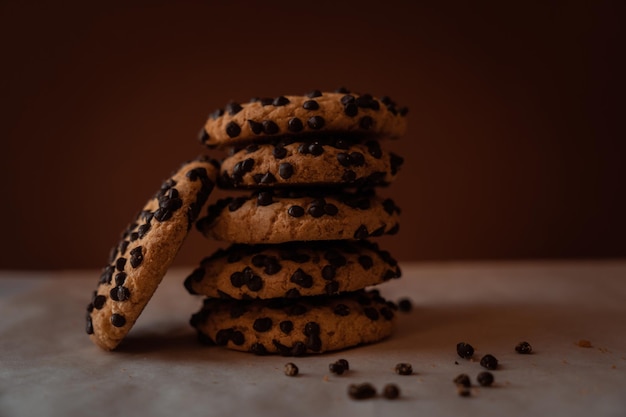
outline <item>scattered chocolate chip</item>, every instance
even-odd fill
[[[305,95],[310,98],[314,98],[322,96],[322,92],[319,90],[314,90],[312,91],[305,94]]]
[[[365,163],[365,159],[362,153],[358,152],[354,152],[350,153],[349,158],[351,165],[354,166],[359,167],[364,165]]]
[[[294,117],[294,118],[289,119],[287,126],[288,130],[291,132],[296,133],[301,131],[304,127],[303,122],[298,118]]]
[[[128,300],[130,297],[130,293],[129,289],[125,287],[120,285],[111,289],[110,294],[110,298],[114,301],[122,302]]]
[[[336,268],[332,265],[325,265],[322,269],[321,274],[323,279],[327,280],[331,280],[335,278],[336,274]]]
[[[373,307],[367,307],[364,309],[364,313],[366,317],[373,321],[377,321],[379,318],[379,312]]]
[[[471,394],[471,392],[469,388],[461,385],[457,385],[457,394],[460,396],[465,397],[469,397]]]
[[[403,298],[398,301],[398,307],[401,312],[410,312],[412,309],[412,301],[408,298]]]
[[[126,324],[126,320],[124,316],[119,314],[113,314],[110,319],[113,326],[118,327],[122,327]]]
[[[358,400],[372,398],[376,396],[376,390],[372,384],[368,383],[362,383],[360,384],[350,384],[348,388],[348,394],[350,398]]]
[[[485,371],[478,374],[477,379],[478,383],[482,386],[490,386],[492,385],[494,381],[494,377],[492,373],[487,371]]]
[[[341,364],[344,368],[346,370],[350,370],[349,363],[346,359],[340,359],[335,362]]]
[[[263,286],[263,282],[260,276],[256,275],[254,275],[248,279],[246,283],[246,287],[247,286],[249,290],[257,292],[261,290]]]
[[[489,354],[483,356],[480,361],[480,365],[487,369],[492,370],[493,370],[497,369],[498,365],[498,361],[493,355]]]
[[[524,341],[519,343],[515,346],[515,351],[520,354],[528,354],[532,353],[532,347],[528,342]]]
[[[114,279],[116,286],[120,286],[124,284],[127,277],[127,274],[124,272],[120,272],[116,274]]]
[[[313,285],[313,280],[312,276],[304,272],[302,269],[298,268],[292,275],[290,278],[290,282],[292,282],[304,288],[311,288]]]
[[[325,214],[324,208],[322,206],[316,205],[310,205],[307,211],[308,214],[315,218],[319,218]]]
[[[140,266],[144,258],[142,251],[142,246],[139,246],[130,251],[130,263],[133,268],[136,268]]]
[[[203,128],[199,131],[198,135],[198,139],[201,143],[205,143],[209,140],[209,136],[205,129]]]
[[[368,237],[369,235],[367,228],[365,225],[361,225],[355,232],[353,236],[354,236],[355,239],[364,239]]]
[[[358,261],[364,270],[369,270],[374,265],[373,260],[370,256],[366,255],[361,255],[358,257]]]
[[[321,116],[313,116],[307,120],[307,124],[309,128],[316,130],[318,130],[324,127],[325,121],[323,117]]]
[[[384,387],[383,392],[383,396],[388,399],[396,399],[400,396],[400,391],[397,385],[393,384],[386,384]]]
[[[94,307],[95,308],[99,310],[103,308],[105,304],[106,300],[106,297],[103,295],[99,295],[95,296],[92,302],[92,303]]]
[[[314,142],[310,144],[309,144],[307,149],[309,153],[315,156],[317,156],[321,155],[324,151],[324,149],[322,145],[318,142]]]
[[[94,332],[93,323],[90,315],[89,312],[86,316],[86,325],[85,329],[87,334],[93,334]]]
[[[262,343],[256,342],[252,344],[250,348],[250,352],[260,356],[268,354],[268,352],[266,348]]]
[[[289,299],[293,299],[300,298],[301,296],[301,294],[298,289],[294,288],[290,288],[292,289],[287,290],[285,294],[285,298]]]
[[[269,97],[266,97],[262,98],[258,101],[260,102],[262,106],[267,106],[273,104],[274,100],[274,99]]]
[[[342,86],[335,90],[335,93],[348,94],[350,94],[350,91],[346,88]]]
[[[208,117],[214,120],[224,115],[224,110],[222,109],[215,109]]]
[[[274,99],[272,104],[275,106],[284,106],[290,103],[290,100],[283,96],[280,96]]]
[[[453,382],[457,385],[459,385],[465,387],[471,387],[471,382],[470,377],[466,374],[463,373],[454,378]]]
[[[127,261],[127,259],[122,257],[123,258],[119,258],[116,260],[116,264],[115,266],[118,271],[123,271]]]
[[[346,370],[344,366],[341,364],[337,362],[336,362],[329,364],[329,371],[334,374],[338,375],[342,375]]]
[[[462,358],[466,359],[470,359],[473,355],[474,354],[474,350],[473,346],[467,343],[463,342],[459,342],[456,346],[456,350],[458,355]]]
[[[338,213],[338,209],[334,204],[328,203],[329,204],[325,204],[323,207],[325,214],[332,216],[336,215]]]
[[[284,368],[285,375],[290,376],[297,376],[299,372],[299,371],[298,367],[294,364],[290,362],[291,363],[287,363]]]
[[[398,363],[395,367],[395,372],[400,375],[411,375],[413,372],[412,365],[408,363]]]
[[[355,103],[356,98],[352,95],[347,94],[347,95],[342,96],[340,100],[341,104],[345,105],[344,106],[350,103]]]
[[[240,127],[236,122],[232,121],[226,125],[226,131],[227,135],[231,138],[237,137],[241,132],[241,128]]]
[[[263,317],[265,318],[259,318],[254,321],[253,325],[253,329],[258,332],[266,332],[270,330],[272,326],[272,319],[268,317]]]

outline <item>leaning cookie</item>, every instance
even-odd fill
[[[219,170],[218,162],[200,158],[183,165],[172,177],[163,183],[161,189],[146,205],[124,232],[118,245],[112,249],[109,264],[104,268],[97,287],[87,308],[86,331],[94,343],[106,350],[115,349],[131,328],[158,286],[202,208],[214,186]]]
[[[223,109],[218,109],[210,115],[200,135],[200,141],[208,147],[223,147],[285,135],[299,135],[342,132],[362,136],[375,136],[389,138],[399,138],[405,133],[407,108],[397,108],[395,102],[387,97],[376,98],[369,94],[352,94],[343,88],[335,92],[321,92],[316,90],[304,96],[282,96],[266,99],[256,99],[242,104],[231,102]]]
[[[401,274],[398,264],[387,251],[380,250],[377,244],[365,240],[357,241],[337,241],[305,242],[291,242],[273,245],[250,245],[240,244],[232,245],[225,250],[221,249],[203,260],[200,265],[185,281],[185,286],[189,292],[215,298],[240,299],[296,298],[302,296],[329,295],[358,290],[384,282],[393,278],[399,278]]]
[[[218,201],[208,209],[208,215],[197,222],[197,227],[205,236],[224,241],[253,244],[264,243],[280,243],[292,241],[302,241],[359,239],[397,233],[399,228],[398,217],[400,210],[391,199],[383,199],[375,195],[343,192],[322,196],[311,191],[298,193],[278,190],[254,191],[251,196],[239,197],[227,197]]]
[[[379,341],[389,336],[393,331],[395,305],[384,300],[376,290],[367,292],[362,291],[334,297],[306,297],[295,301],[284,299],[245,301],[206,299],[203,308],[191,317],[191,324],[198,331],[200,340],[210,344],[214,343],[231,349],[251,352],[257,354],[278,354],[286,356],[297,356],[327,352]]]
[[[271,144],[252,144],[228,157],[221,163],[221,172],[218,183],[223,188],[249,188],[287,186],[310,186],[334,184],[363,187],[389,184],[395,177],[404,160],[399,155],[382,150],[378,141],[371,140],[364,143],[351,143],[339,140],[313,140],[302,142],[289,142],[281,141]]]

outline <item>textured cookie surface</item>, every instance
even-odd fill
[[[393,278],[399,278],[401,274],[398,264],[387,251],[380,250],[377,244],[364,240],[354,241],[294,242],[272,245],[233,245],[225,250],[219,250],[202,261],[200,265],[185,281],[185,286],[191,294],[201,294],[209,297],[241,299],[296,298],[301,296],[330,295],[362,289],[366,287],[379,284]]]
[[[298,142],[279,141],[273,144],[252,144],[228,157],[221,163],[221,173],[218,184],[224,188],[249,188],[287,186],[304,186],[334,184],[353,186],[372,186],[389,184],[395,177],[404,160],[398,155],[384,151],[378,141],[371,140],[364,143],[353,143],[340,139]]]
[[[346,89],[339,92],[323,92],[315,91],[303,96],[283,96],[267,99],[256,99],[242,104],[231,102],[223,109],[218,109],[208,118],[200,136],[201,142],[210,147],[223,147],[285,135],[321,134],[341,132],[362,136],[375,136],[389,138],[401,137],[406,131],[406,108],[398,108],[394,102],[387,97],[375,98],[368,94],[350,94]]]
[[[395,234],[399,228],[398,219],[399,209],[391,199],[383,199],[375,195],[351,193],[347,191],[324,195],[312,191],[302,192],[269,190],[253,192],[251,196],[224,198],[209,207],[207,216],[199,220],[197,224],[198,229],[207,237],[234,243],[278,243],[296,241],[359,239],[386,234]]]
[[[232,301],[207,298],[201,311],[192,316],[191,323],[197,330],[201,340],[237,350],[252,352],[258,354],[280,354],[286,356],[296,356],[326,352],[378,341],[387,337],[392,333],[395,313],[395,305],[384,300],[377,291],[373,290],[368,292],[360,291],[334,297],[306,297],[295,300],[282,299],[245,301]]]
[[[104,268],[97,287],[87,308],[86,325],[86,332],[97,345],[107,350],[113,350],[126,335],[157,288],[213,188],[220,168],[216,162],[204,159],[198,159],[185,164],[169,179],[165,181],[156,195],[151,199],[124,232],[118,245],[112,249],[108,266]]]

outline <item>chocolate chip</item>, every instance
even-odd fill
[[[363,383],[359,384],[350,384],[348,388],[348,393],[349,397],[356,400],[367,399],[372,398],[376,396],[376,390],[372,384],[368,383]]]
[[[305,95],[310,98],[314,98],[322,96],[322,92],[319,90],[314,90],[312,91],[305,94]]]
[[[123,285],[124,284],[127,277],[127,274],[124,272],[120,272],[116,274],[114,279],[117,286]]]
[[[238,331],[234,331],[231,336],[231,340],[234,344],[239,346],[244,344],[245,342],[245,338],[242,332]]]
[[[309,215],[310,215],[315,218],[319,218],[325,214],[324,208],[322,206],[316,205],[310,205],[307,211]]]
[[[292,282],[304,288],[311,288],[313,285],[313,280],[312,276],[304,272],[302,269],[298,268],[292,275],[290,278],[290,282]]]
[[[307,120],[307,124],[309,128],[316,130],[318,130],[324,127],[325,121],[323,117],[321,116],[313,116]]]
[[[348,94],[350,94],[350,91],[346,88],[342,86],[335,90],[335,93]]]
[[[125,287],[120,285],[111,289],[110,294],[110,298],[115,301],[122,302],[128,300],[130,297],[130,293],[129,289]]]
[[[137,234],[138,234],[138,238],[143,238],[147,234],[151,227],[151,225],[150,223],[146,223],[139,226]]]
[[[280,146],[276,145],[273,150],[272,152],[273,156],[277,159],[281,159],[287,156],[287,150],[282,146]]]
[[[392,383],[385,385],[383,391],[383,396],[387,399],[396,399],[400,396],[400,391],[397,385],[396,385]]]
[[[331,280],[335,278],[336,274],[336,269],[334,266],[330,265],[325,265],[322,269],[321,273],[324,280]]]
[[[272,319],[268,317],[263,317],[265,318],[259,318],[254,321],[253,325],[253,329],[258,332],[266,332],[270,330],[272,326]]]
[[[354,96],[348,94],[341,97],[340,101],[344,106],[350,103],[355,103],[355,99],[356,100]]]
[[[307,348],[315,352],[317,352],[321,351],[322,346],[322,342],[320,337],[317,335],[312,335],[307,338],[306,344],[306,348]]]
[[[351,102],[344,105],[344,112],[347,116],[352,117],[356,116],[358,113],[358,107],[355,102]]]
[[[349,307],[344,304],[337,304],[333,309],[334,314],[340,316],[346,316],[350,314],[350,310]]]
[[[257,275],[253,275],[248,279],[247,280],[246,285],[249,289],[249,290],[257,292],[261,290],[263,286],[263,281],[261,277]]]
[[[482,386],[490,386],[494,383],[494,378],[493,374],[487,371],[486,371],[479,373],[477,376],[477,382]]]
[[[224,115],[224,110],[222,109],[215,109],[208,117],[214,120]]]
[[[332,295],[338,293],[339,289],[339,283],[336,281],[331,281],[325,285],[324,290],[327,295]]]
[[[228,204],[228,210],[231,212],[235,211],[241,207],[248,199],[245,197],[236,197],[231,200]]]
[[[456,346],[456,350],[458,355],[462,358],[466,359],[470,359],[473,355],[474,354],[474,350],[473,346],[468,343],[463,342],[459,342]]]
[[[294,117],[288,120],[288,122],[287,127],[290,132],[297,133],[301,131],[304,127],[304,126],[302,122],[299,118]]]
[[[232,116],[236,114],[242,110],[243,108],[241,105],[235,102],[231,101],[226,105],[225,110],[228,114]]]
[[[338,162],[343,166],[345,167],[349,167],[351,164],[350,155],[347,153],[342,152],[338,153],[336,157]]]
[[[520,354],[528,354],[532,353],[532,347],[528,342],[524,341],[519,343],[515,346],[515,351]]]
[[[126,264],[127,259],[125,258],[119,258],[116,260],[116,264],[115,266],[118,271],[123,271]]]
[[[489,354],[483,356],[480,361],[480,365],[487,369],[492,370],[493,370],[497,369],[498,365],[498,361],[493,355]]]
[[[124,316],[119,314],[113,314],[110,319],[112,325],[116,327],[122,327],[126,324],[126,320]]]
[[[367,141],[366,145],[371,156],[375,157],[373,158],[380,159],[382,156],[382,151],[379,142],[375,141]]]
[[[244,305],[240,304],[233,304],[233,305],[230,309],[230,317],[233,318],[238,318],[242,316],[246,311],[246,309]]]
[[[270,184],[276,182],[276,178],[275,177],[272,173],[268,172],[264,174],[261,174],[261,176],[258,182],[260,184],[265,184],[263,185]]]
[[[259,98],[259,103],[260,102],[262,106],[267,106],[273,104],[274,100],[273,98],[265,97],[260,99]]]
[[[303,108],[307,110],[318,110],[319,108],[319,104],[314,100],[308,100],[303,103]]]
[[[365,315],[368,318],[373,321],[377,321],[379,318],[379,313],[375,308],[371,307],[367,307],[363,310]]]
[[[130,251],[131,258],[130,256],[130,263],[133,268],[136,268],[141,265],[142,262],[144,258],[142,251],[142,246],[139,246]]]
[[[279,173],[280,177],[284,179],[288,179],[292,176],[294,171],[293,167],[290,163],[284,162],[286,163],[281,163],[279,166]]]
[[[332,145],[334,147],[338,149],[342,149],[344,150],[349,149],[351,145],[349,141],[345,140],[346,139],[338,138],[340,139],[335,139]]]
[[[254,134],[258,135],[262,133],[263,131],[263,127],[262,123],[257,122],[252,120],[248,120],[248,123],[251,130]]]
[[[468,375],[463,373],[454,378],[453,382],[457,385],[459,385],[467,388],[471,387],[471,381]]]
[[[352,152],[349,159],[352,166],[354,166],[359,167],[364,165],[365,164],[365,160],[363,154],[359,152]]]
[[[273,203],[273,197],[271,192],[266,191],[262,191],[258,193],[257,198],[257,204],[260,206],[267,206]]]
[[[388,320],[392,320],[394,316],[395,315],[393,311],[387,307],[383,307],[379,310],[384,319]]]
[[[257,355],[265,355],[269,353],[263,344],[258,342],[256,342],[252,344],[249,351]]]
[[[401,116],[406,116],[408,113],[409,109],[406,107],[401,107],[398,111]]]
[[[237,137],[241,132],[241,128],[240,127],[236,122],[232,121],[226,125],[226,131],[227,135],[231,138]]]
[[[301,294],[299,290],[295,288],[290,288],[292,289],[287,290],[285,294],[285,298],[290,299],[296,299],[301,297]]]
[[[364,270],[369,270],[373,265],[373,260],[370,256],[366,255],[362,255],[358,257],[358,261]]]
[[[238,271],[231,274],[230,279],[231,284],[236,288],[238,288],[242,287],[245,283],[245,278],[243,273]]]
[[[288,212],[289,215],[296,218],[303,216],[305,214],[305,210],[300,206],[294,205],[289,207]]]
[[[285,365],[284,371],[287,376],[297,376],[299,371],[298,367],[294,364],[290,362]]]
[[[198,140],[202,143],[204,144],[205,143],[210,139],[209,135],[203,127],[199,132],[198,135]]]
[[[94,307],[95,308],[99,310],[103,308],[105,304],[106,300],[106,297],[103,295],[99,295],[95,296],[92,302],[92,303]]]
[[[411,311],[413,307],[412,302],[409,298],[401,298],[398,302],[398,307],[401,312],[409,312]],[[470,353],[470,358],[473,353],[473,350],[471,355]]]
[[[409,363],[398,363],[395,367],[395,371],[397,374],[406,376],[407,375],[411,375],[413,372],[412,365]]]
[[[87,334],[94,334],[94,332],[93,323],[90,315],[88,313],[86,316],[86,325],[85,329]]]
[[[290,103],[290,100],[283,96],[280,96],[274,99],[272,104],[275,106],[284,106]]]
[[[367,228],[365,225],[361,225],[355,232],[354,234],[354,238],[357,239],[364,239],[368,237],[369,235]]]
[[[266,120],[262,122],[263,128],[264,133],[271,135],[275,134],[279,132],[279,128],[277,124],[274,122],[270,120]]]
[[[391,174],[395,176],[398,171],[398,169],[402,166],[404,162],[403,158],[391,152],[390,156],[390,160]]]
[[[342,363],[335,362],[330,364],[329,365],[329,371],[334,374],[338,375],[342,375],[346,370]]]
[[[216,334],[215,338],[215,342],[218,346],[222,346],[226,345],[231,338],[233,333],[233,328],[228,328],[230,329],[220,329]]]
[[[369,116],[363,116],[359,121],[359,126],[361,129],[368,130],[373,126],[374,122],[374,120]]]
[[[308,153],[313,154],[311,155],[317,156],[321,155],[324,151],[324,149],[322,145],[318,142],[314,142],[307,146]]]
[[[284,321],[282,321],[279,323],[279,327],[282,332],[286,334],[290,334],[293,329],[293,322],[288,320]]]
[[[394,235],[398,233],[399,229],[399,224],[396,224],[389,229],[388,229],[386,233],[390,235]]]

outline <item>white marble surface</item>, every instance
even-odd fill
[[[288,358],[276,356],[261,357],[198,344],[187,320],[199,307],[200,299],[189,295],[181,286],[188,269],[171,270],[120,349],[114,352],[104,352],[91,343],[84,331],[85,308],[98,279],[98,271],[34,272],[0,271],[0,416],[171,416],[177,413],[186,416],[473,416],[625,416],[626,408],[626,261],[588,262],[532,262],[403,264],[403,278],[381,286],[381,293],[393,302],[406,295],[414,301],[414,311],[400,315],[395,335],[382,343],[314,357]],[[474,378],[482,370],[477,360],[488,352],[499,358],[501,366],[495,373],[495,387],[473,389],[471,397],[458,397],[452,378],[463,372]],[[380,390],[386,383],[395,382],[401,390],[401,399],[351,400],[346,393],[349,383],[370,382]],[[459,359],[454,346],[464,340],[476,347],[475,361]],[[341,377],[328,373],[328,364],[340,358],[348,359],[352,369]],[[415,375],[399,376],[392,370],[398,362],[411,362]],[[294,379],[283,375],[283,365],[290,360],[297,364],[302,374]],[[522,339],[531,343],[535,351],[532,355],[518,355],[513,348]],[[578,346],[580,339],[591,341],[592,347]]]

